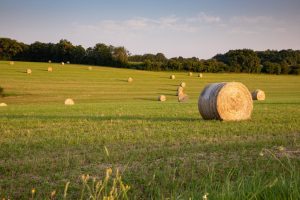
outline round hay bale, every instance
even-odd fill
[[[249,91],[246,86],[241,83],[237,82],[224,82],[220,83],[214,83],[206,86],[199,97],[198,104],[198,109],[203,119],[208,120],[215,119],[227,121],[233,121],[246,120],[251,118],[253,107],[253,103],[251,95]]]
[[[188,76],[193,76],[193,74],[194,73],[190,72],[189,71]]]
[[[170,79],[174,80],[175,79],[175,75],[171,75],[170,78]]]
[[[165,100],[166,102],[166,96],[165,95],[161,95],[158,97],[158,101],[164,102]]]
[[[31,74],[32,72],[32,70],[31,69],[27,69],[26,72],[27,74]]]
[[[0,103],[0,107],[6,107],[8,105],[5,103]]]
[[[49,59],[48,63],[52,63],[51,59],[50,61]]]
[[[198,75],[199,78],[202,78],[203,76],[202,72],[201,74],[200,72]]]
[[[67,61],[67,64],[70,64],[70,61]]]
[[[183,95],[184,88],[180,86],[177,88],[177,96],[181,95],[182,93]]]
[[[186,87],[186,83],[184,82],[183,82],[179,85],[183,88]]]
[[[64,65],[66,63],[62,62],[61,61],[61,65]]]
[[[52,67],[48,67],[48,70],[46,71],[51,72],[53,71],[53,68]]]
[[[252,95],[252,99],[255,100],[261,101],[265,100],[265,92],[259,89],[256,90],[251,93]]]
[[[74,99],[68,98],[67,98],[64,103],[66,105],[74,105],[75,104],[73,100]]]
[[[129,83],[133,82],[133,78],[129,77],[127,81],[129,82],[127,83]]]
[[[179,95],[178,96],[178,102],[187,102],[189,99],[188,95],[187,95],[183,93]]]
[[[10,65],[14,65],[14,62],[12,61],[9,62]]]
[[[90,66],[89,65],[88,70],[92,70],[92,67]]]

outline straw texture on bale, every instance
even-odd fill
[[[0,103],[0,107],[6,107],[8,105],[5,103]]]
[[[27,74],[31,74],[32,72],[32,70],[31,69],[27,69],[26,72]]]
[[[170,79],[174,80],[175,79],[175,75],[171,75],[170,78]]]
[[[189,99],[188,95],[187,95],[183,93],[182,92],[179,96],[178,94],[178,102],[187,102]]]
[[[233,121],[246,120],[251,118],[253,107],[253,103],[251,95],[249,91],[246,86],[241,83],[237,82],[223,82],[221,83],[214,83],[206,86],[199,97],[198,104],[198,109],[202,117],[207,120],[215,119],[220,120],[229,121]]]
[[[48,72],[52,72],[53,71],[52,67],[48,67]]]
[[[202,75],[204,74],[200,73],[199,72],[198,77],[202,78],[204,76]]]
[[[189,76],[193,76],[193,73],[191,72],[188,73]]]
[[[162,101],[160,102],[166,101],[166,96],[165,95],[161,95],[158,97],[158,101]]]
[[[182,93],[183,95],[184,88],[180,86],[177,88],[177,96],[181,95]]]
[[[75,104],[73,100],[70,98],[69,98],[65,100],[64,104],[67,105],[74,105]]]
[[[129,77],[127,81],[129,82],[127,83],[129,83],[133,82],[133,78]]]
[[[265,95],[264,91],[263,91],[259,89],[258,89],[252,92],[252,98],[253,100],[257,100],[261,101],[265,100]]]
[[[184,88],[185,86],[186,88],[186,84],[187,83],[183,82],[179,85]]]

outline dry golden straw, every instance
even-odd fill
[[[162,101],[160,102],[166,101],[166,96],[165,95],[161,95],[158,97],[158,101]]]
[[[186,88],[186,84],[187,83],[183,82],[179,85],[184,88],[185,86]]]
[[[170,79],[174,80],[175,79],[175,75],[171,75],[170,78]]]
[[[70,98],[69,98],[65,100],[64,104],[67,105],[74,105],[75,104],[73,100]]]
[[[133,82],[133,78],[129,77],[127,81],[129,82],[127,83],[129,83]]]
[[[6,107],[8,105],[5,103],[0,103],[0,107]]]
[[[265,92],[259,89],[256,90],[251,93],[252,94],[252,98],[253,100],[257,100],[261,101],[265,100]]]
[[[187,102],[189,99],[188,95],[187,95],[183,93],[182,93],[178,95],[178,102]]]
[[[48,67],[48,72],[52,72],[53,71],[52,67]]]
[[[180,86],[177,88],[177,96],[180,96],[178,95],[183,94],[184,88]]]
[[[251,95],[249,91],[246,86],[241,83],[237,82],[223,82],[221,83],[214,83],[206,86],[199,97],[198,104],[198,108],[201,115],[204,119],[208,120],[215,119],[227,121],[233,121],[246,120],[251,118],[253,107],[253,103]]]
[[[32,70],[31,69],[27,69],[26,72],[27,74],[31,74],[32,72]]]

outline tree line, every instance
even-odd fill
[[[76,64],[82,64],[131,68],[144,70],[161,71],[168,70],[202,72],[211,72],[215,73],[220,72],[251,73],[287,74],[300,74],[300,50],[290,50],[292,49],[277,51],[278,50],[255,51],[248,49],[231,50],[224,54],[218,54],[212,58],[206,60],[193,57],[189,58],[177,57],[167,59],[163,53],[138,55],[132,55],[123,47],[116,47],[100,43],[86,49],[79,45],[75,46],[70,41],[61,39],[57,44],[49,43],[35,42],[29,45],[9,38],[0,38],[0,60],[11,60],[45,62],[51,61],[54,62],[70,62]]]

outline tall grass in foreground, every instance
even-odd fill
[[[199,178],[201,181],[196,184],[192,181],[186,184],[179,181],[175,182],[176,176],[168,174],[157,171],[146,185],[141,185],[136,187],[144,187],[144,194],[139,194],[134,191],[134,188],[124,183],[118,169],[107,168],[103,180],[89,175],[82,175],[80,190],[74,193],[69,187],[73,183],[67,182],[62,194],[53,191],[49,194],[43,194],[35,195],[39,192],[32,188],[30,199],[47,199],[51,200],[58,199],[78,199],[83,200],[87,199],[96,200],[117,200],[140,199],[160,199],[171,200],[186,199],[190,200],[195,199],[200,199],[204,200],[213,199],[231,200],[236,199],[245,199],[249,200],[264,199],[292,200],[300,198],[300,173],[292,159],[290,159],[289,155],[284,153],[279,155],[269,149],[265,149],[258,155],[262,158],[266,158],[270,161],[265,165],[260,166],[258,161],[251,172],[245,175],[242,169],[236,168],[232,168],[223,174],[222,181],[220,181],[221,174],[213,167],[208,167],[205,175]],[[267,168],[274,169],[274,164],[280,167],[275,171],[266,171]],[[166,194],[164,189],[167,188],[168,192]],[[199,189],[196,193],[194,187]],[[260,168],[266,170],[258,170]]]

